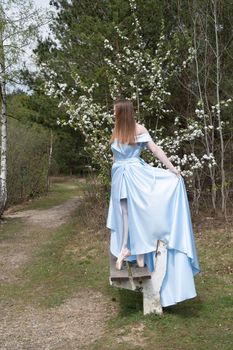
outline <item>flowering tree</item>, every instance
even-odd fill
[[[112,99],[121,95],[135,102],[137,106],[137,118],[140,123],[144,124],[148,124],[150,132],[158,144],[164,147],[170,155],[175,155],[182,145],[182,142],[195,137],[199,137],[202,133],[195,131],[193,127],[188,129],[184,128],[178,133],[162,138],[164,134],[165,128],[162,124],[164,117],[172,114],[172,111],[165,106],[171,93],[168,89],[170,80],[183,69],[176,64],[178,50],[166,50],[166,43],[164,35],[161,35],[155,54],[152,54],[149,50],[145,50],[143,41],[140,35],[140,26],[137,18],[134,12],[135,8],[135,1],[130,1],[132,11],[134,15],[133,28],[133,34],[130,39],[124,35],[118,26],[115,26],[116,34],[118,38],[118,46],[121,45],[121,49],[115,54],[111,54],[114,50],[113,46],[106,37],[104,44],[106,52],[105,57],[106,68],[109,84],[109,93]],[[92,86],[87,86],[78,74],[73,75],[76,89],[58,81],[56,72],[50,71],[50,79],[46,83],[46,93],[60,99],[59,107],[63,106],[66,110],[68,117],[58,120],[59,124],[81,129],[86,138],[87,144],[86,148],[92,156],[94,163],[99,164],[102,168],[105,162],[109,162],[111,155],[109,151],[108,142],[113,125],[112,116],[112,110],[109,110],[105,104],[95,102],[94,95],[94,90],[98,87],[98,83],[93,82]],[[184,157],[182,162],[180,158],[173,156],[172,159],[176,162],[179,168],[179,163],[184,164],[198,161],[194,155],[190,158]],[[190,50],[190,54],[185,62],[187,65],[192,59],[192,50]],[[41,71],[48,73],[47,66],[42,64]],[[183,175],[190,175],[190,170],[184,170]],[[75,103],[72,97],[79,95]]]
[[[223,26],[220,21],[226,20],[220,5],[221,1],[212,0],[199,8],[200,4],[194,2],[189,14],[192,21],[192,28],[191,37],[193,45],[193,64],[189,72],[190,76],[188,86],[185,86],[186,90],[192,95],[196,104],[195,114],[192,118],[197,120],[202,133],[201,143],[199,147],[202,153],[201,163],[207,165],[199,169],[193,176],[194,184],[194,193],[196,204],[201,196],[202,188],[206,186],[206,178],[210,184],[212,205],[214,211],[217,207],[217,199],[218,189],[220,190],[221,206],[222,212],[226,214],[227,191],[232,182],[226,175],[226,154],[232,138],[229,120],[227,117],[232,100],[232,96],[225,88],[226,75],[222,61],[227,59],[228,51],[228,47],[232,40],[232,30],[227,30],[224,37],[223,32]],[[198,147],[196,143],[193,146],[197,151]],[[228,34],[231,38],[229,41]]]
[[[214,148],[208,147],[208,141],[213,134],[216,126],[212,121],[211,114],[207,115],[203,108],[203,100],[198,99],[196,109],[189,117],[177,114],[170,106],[171,92],[171,82],[181,75],[183,71],[197,65],[197,47],[190,44],[186,59],[180,61],[178,44],[169,48],[162,27],[160,37],[155,52],[146,48],[141,32],[141,28],[136,13],[136,0],[129,0],[132,13],[132,20],[130,33],[124,32],[119,26],[115,26],[115,39],[113,44],[108,38],[104,38],[104,60],[106,67],[106,74],[108,81],[108,92],[112,101],[121,95],[135,102],[137,120],[146,126],[157,144],[162,147],[172,161],[187,179],[197,201],[200,197],[202,176],[208,172],[213,173],[216,165]],[[61,125],[69,125],[75,129],[81,130],[86,139],[86,151],[90,154],[94,165],[100,169],[100,174],[104,182],[108,183],[112,156],[108,143],[113,125],[112,115],[113,111],[104,100],[100,102],[95,99],[95,93],[99,86],[97,82],[88,85],[82,75],[72,73],[73,82],[70,86],[61,81],[55,72],[45,64],[41,66],[41,73],[47,76],[45,87],[48,95],[53,96],[59,99],[59,106],[65,110],[67,115],[57,121]],[[144,156],[151,165],[163,166],[148,152]],[[226,105],[227,101],[220,102],[212,106],[212,113],[216,113],[220,104]],[[214,181],[214,176],[210,179]]]

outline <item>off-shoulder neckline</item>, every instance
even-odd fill
[[[145,135],[149,135],[149,132],[142,132],[144,133],[138,134],[137,133],[136,138],[137,138],[141,136],[147,134]],[[115,138],[113,142],[116,142],[118,139]]]
[[[146,134],[150,134],[147,132],[142,132],[144,133],[137,134],[136,137]]]

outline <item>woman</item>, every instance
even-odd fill
[[[146,128],[135,121],[133,104],[128,100],[119,100],[114,103],[115,125],[110,141],[113,157],[111,195],[106,226],[111,230],[111,236],[110,249],[112,254],[117,257],[116,264],[116,269],[121,270],[124,260],[132,261],[136,260],[138,266],[142,267],[146,264],[149,270],[153,273],[156,260],[155,256],[157,241],[162,239],[167,245],[167,269],[161,290],[161,302],[162,306],[170,305],[182,300],[196,296],[193,276],[200,271],[198,261],[193,234],[187,197],[183,179],[179,172],[171,163],[161,148],[154,143]],[[168,169],[152,167],[140,157],[141,150],[145,148],[149,149]]]

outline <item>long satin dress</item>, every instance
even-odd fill
[[[156,260],[155,252],[157,240],[163,240],[167,245],[167,263],[166,274],[160,291],[161,305],[165,307],[196,296],[194,277],[200,271],[193,232],[189,206],[186,189],[183,178],[177,176],[169,170],[151,166],[140,157],[141,150],[147,147],[147,142],[151,140],[151,135],[147,132],[136,136],[136,145],[121,144],[117,139],[110,145],[116,161],[112,164],[111,181],[111,192],[106,227],[111,230],[110,249],[111,253],[117,258],[120,254],[123,231],[123,222],[120,202],[120,198],[127,198],[128,210],[128,246],[132,255],[125,260],[132,261],[136,260],[136,254],[145,254],[145,262],[150,272],[154,271]]]

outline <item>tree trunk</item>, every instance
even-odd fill
[[[217,110],[218,127],[220,139],[220,148],[221,162],[220,161],[221,168],[221,209],[224,214],[226,210],[226,206],[225,181],[226,183],[225,176],[224,152],[225,152],[223,133],[222,128],[221,112],[220,103],[220,57],[219,48],[218,29],[217,8],[217,1],[215,0],[213,2],[212,0],[213,6],[213,11],[215,30],[216,55],[216,86]]]
[[[49,150],[48,165],[47,183],[47,191],[49,191],[50,185],[50,179],[49,175],[51,166],[53,151],[53,131],[51,128],[50,133],[50,146]]]
[[[194,58],[195,60],[196,76],[196,80],[198,88],[199,98],[201,102],[201,106],[204,110],[205,106],[204,99],[200,79],[200,72],[198,58],[197,51],[198,47],[197,42],[197,35],[196,31],[197,23],[197,16],[196,16],[193,21],[194,25],[193,40],[195,50],[195,54]],[[208,136],[207,125],[207,120],[205,115],[205,113],[203,117],[204,129],[204,138],[206,150],[206,152],[209,158],[211,151],[209,150],[212,150],[212,154],[214,155],[214,139],[211,140],[212,144],[211,143]],[[215,212],[216,209],[216,185],[215,172],[213,168],[209,166],[209,170],[211,182],[211,193],[212,205]]]
[[[6,205],[7,197],[7,188],[6,184],[7,170],[7,126],[6,105],[6,98],[5,81],[4,81],[1,76],[0,84],[1,92],[1,110],[0,114],[1,124],[1,157],[0,164],[1,164],[0,173],[0,217],[3,213]]]
[[[7,200],[7,186],[6,182],[7,174],[7,126],[6,103],[6,93],[5,70],[5,60],[3,42],[3,28],[0,28],[0,88],[1,108],[0,112],[1,130],[1,148],[0,171],[0,216],[2,215],[5,209]],[[0,21],[2,18],[0,15]]]

